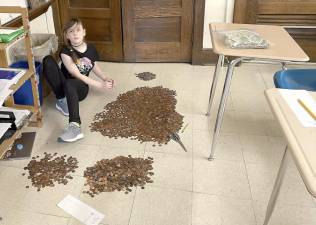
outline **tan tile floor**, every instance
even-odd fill
[[[43,105],[44,125],[38,131],[33,152],[34,156],[45,152],[58,152],[77,157],[80,163],[74,179],[66,185],[58,185],[54,188],[47,188],[39,193],[33,188],[28,189],[24,187],[31,184],[26,177],[20,176],[28,160],[21,160],[9,162],[0,162],[0,225],[73,225],[81,224],[55,205],[69,193],[105,214],[104,225],[262,225],[267,203],[285,145],[284,139],[263,95],[265,89],[273,86],[272,75],[280,67],[263,65],[246,65],[236,68],[215,159],[212,163],[206,160],[210,152],[210,142],[220,90],[223,81],[221,77],[211,118],[205,117],[214,66],[192,66],[188,64],[133,64],[99,63],[109,76],[116,80],[117,86],[113,91],[102,92],[91,89],[88,97],[80,106],[85,138],[75,143],[69,144],[56,143],[56,139],[68,120],[54,109],[54,97],[50,96]],[[95,113],[100,111],[104,105],[114,100],[119,94],[140,86],[157,86],[157,84],[177,91],[177,110],[184,115],[184,123],[189,125],[181,137],[188,150],[186,154],[176,143],[170,142],[167,146],[153,147],[152,143],[143,144],[127,139],[110,139],[89,131],[89,125]],[[144,157],[149,156],[154,157],[154,183],[146,186],[145,190],[135,189],[128,195],[118,192],[100,194],[93,199],[83,194],[84,186],[83,170],[101,158],[111,158],[117,155],[130,155]],[[291,161],[270,225],[309,225],[316,224],[316,202],[308,193],[295,167]],[[140,80],[133,74],[146,71],[154,72],[158,75],[155,80],[147,82]]]

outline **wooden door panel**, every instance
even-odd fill
[[[70,7],[79,8],[110,8],[110,0],[99,0],[95,1],[79,0],[69,0],[69,3]]]
[[[286,26],[315,26],[316,24],[316,14],[314,15],[298,15],[284,14],[286,15],[278,14],[261,14],[257,16],[256,21],[259,24],[276,24]]]
[[[124,47],[124,57],[126,61],[133,62],[191,62],[192,32],[193,5],[192,0],[125,0],[123,7],[123,25]]]
[[[94,27],[94,29],[86,29],[86,39],[92,42],[109,42],[109,45],[112,41],[111,28],[111,22],[112,21],[103,19],[87,18],[82,18],[82,21],[85,27],[89,28],[90,27]]]
[[[280,14],[278,13],[285,14],[315,14],[316,10],[316,4],[315,0],[309,1],[298,0],[286,1],[272,1],[267,0],[265,1],[260,1],[258,4],[258,13],[260,14],[264,13],[275,14]]]
[[[234,22],[239,23],[266,24],[287,25],[291,25],[295,26],[300,25],[316,25],[316,1],[314,0],[253,0],[235,0]]]
[[[156,7],[164,7],[166,8],[174,6],[177,7],[181,7],[182,5],[182,0],[136,0],[135,2],[135,6],[138,7],[151,7],[155,6]]]
[[[174,43],[169,43],[165,42],[167,43],[161,43],[158,45],[155,43],[145,43],[139,44],[137,43],[135,44],[136,54],[143,62],[178,62],[181,57],[181,45],[178,43],[172,42]]]
[[[181,40],[181,21],[179,17],[163,17],[165,18],[160,18],[136,19],[135,22],[135,30],[136,28],[135,37],[135,41],[138,42],[180,42]]]
[[[111,11],[110,9],[106,9],[98,10],[87,8],[73,8],[71,7],[68,13],[70,17],[78,17],[79,14],[80,18],[93,18],[104,19],[109,20],[111,17]]]
[[[235,0],[234,22],[239,23],[266,24],[286,26],[291,26],[291,28],[285,28],[289,33],[306,53],[310,57],[311,61],[316,61],[316,29],[313,27],[316,26],[316,0]]]
[[[111,61],[122,61],[123,57],[122,42],[121,15],[121,9],[120,0],[58,0],[62,3],[60,5],[64,6],[61,10],[61,21],[62,25],[71,18],[76,17],[81,19],[85,28],[87,33],[86,37],[86,41],[94,43],[98,50],[100,56],[100,60]]]
[[[256,14],[257,20],[256,18],[257,23],[264,24],[292,25],[297,26],[301,25],[306,26],[312,26],[316,24],[316,4],[315,0],[311,1],[294,0],[288,1],[280,1],[267,0],[263,1],[258,1],[257,6]]]

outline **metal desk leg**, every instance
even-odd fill
[[[215,69],[212,84],[210,92],[208,108],[206,115],[207,116],[211,115],[210,114],[211,109],[214,97],[214,95],[216,88],[219,75],[221,70],[222,64],[224,60],[224,55],[220,55],[219,54],[218,59]]]
[[[270,219],[272,213],[274,209],[277,198],[280,190],[285,172],[287,166],[288,160],[288,156],[287,145],[284,153],[276,179],[274,185],[272,192],[270,196],[269,202],[267,207],[266,214],[264,222],[264,225],[267,225]]]
[[[211,153],[208,159],[210,161],[214,159],[214,155],[216,144],[218,137],[223,118],[224,110],[225,112],[225,107],[230,88],[232,78],[235,65],[243,60],[243,58],[239,58],[230,62],[228,68],[226,75],[224,86],[221,98],[219,109],[217,114],[215,126],[213,136],[212,144],[211,149]]]

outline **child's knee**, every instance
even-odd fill
[[[48,55],[44,57],[42,62],[43,66],[53,65],[57,63],[56,62],[54,58],[52,57],[54,56]]]

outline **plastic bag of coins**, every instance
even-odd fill
[[[152,80],[156,78],[156,75],[154,73],[148,72],[144,72],[136,74],[135,74],[138,78],[144,81],[147,81]]]
[[[58,156],[57,153],[49,154],[45,152],[43,158],[39,158],[39,156],[32,157],[32,159],[24,169],[24,170],[28,170],[29,174],[27,178],[31,180],[33,186],[37,188],[37,191],[39,191],[43,188],[48,186],[50,187],[54,187],[55,183],[62,184],[66,185],[68,183],[68,179],[74,179],[69,173],[74,173],[78,166],[78,162],[76,158],[70,156],[70,157],[66,158],[66,155]],[[22,173],[23,177],[26,173]],[[27,185],[26,188],[30,188]]]
[[[135,139],[141,142],[157,142],[159,145],[166,144],[170,141],[170,135],[179,131],[183,123],[183,116],[176,112],[176,92],[159,86],[157,87],[140,87],[122,94],[120,94],[116,100],[106,105],[103,112],[101,112],[95,115],[94,120],[90,126],[91,131],[99,132],[103,135],[112,138],[118,138],[118,137]]]
[[[132,187],[140,186],[143,190],[146,183],[151,183],[153,182],[150,176],[154,175],[152,166],[153,158],[149,157],[145,159],[141,158],[134,158],[129,155],[128,157],[123,156],[119,156],[112,159],[103,159],[97,162],[94,166],[86,168],[84,172],[84,176],[86,180],[85,186],[89,185],[89,190],[83,192],[93,197],[97,194],[104,192],[123,191],[127,194],[132,191]]]

